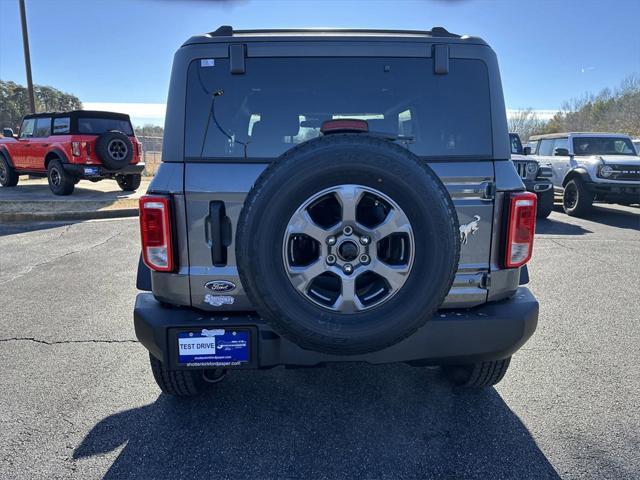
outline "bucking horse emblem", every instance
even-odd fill
[[[464,245],[468,243],[468,239],[470,235],[474,235],[478,231],[479,227],[479,222],[481,218],[479,215],[474,215],[474,220],[466,224],[460,225],[459,229],[461,237],[461,244]]]

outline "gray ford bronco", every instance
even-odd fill
[[[537,196],[526,190],[510,159],[509,138],[497,57],[490,47],[480,38],[456,35],[438,27],[428,31],[302,30],[236,31],[226,26],[188,40],[175,54],[167,107],[162,163],[140,205],[142,257],[139,267],[134,321],[137,338],[149,351],[153,376],[164,393],[184,396],[198,394],[233,369],[316,366],[332,362],[405,363],[416,366],[439,366],[455,384],[476,387],[492,386],[503,378],[511,357],[536,330],[539,304],[524,284],[528,281],[526,265],[532,254]]]
[[[530,157],[531,149],[529,146],[523,147],[519,134],[515,133],[509,133],[511,149],[511,158],[524,184],[527,191],[534,192],[537,197],[537,218],[547,218],[552,212],[554,205],[554,194],[553,185],[550,179],[552,176],[552,170],[550,164],[542,165]]]

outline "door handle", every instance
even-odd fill
[[[46,147],[50,146],[49,145],[48,143],[43,143],[45,144],[41,144],[41,146]]]
[[[215,266],[225,266],[227,263],[227,248],[230,244],[231,232],[231,227],[230,222],[226,214],[224,203],[221,201],[212,201],[209,206],[208,231],[211,251],[212,263]]]

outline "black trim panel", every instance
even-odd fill
[[[303,349],[278,334],[255,313],[212,313],[189,308],[163,307],[150,292],[138,294],[134,311],[134,325],[137,338],[154,356],[170,366],[177,368],[169,342],[169,333],[172,329],[245,327],[257,329],[257,361],[254,368],[269,368],[279,365],[311,366],[331,362],[357,361],[377,364],[420,361],[425,364],[460,364],[503,359],[513,355],[531,336],[537,327],[539,304],[528,288],[520,287],[511,299],[488,303],[472,309],[441,310],[419,330],[409,337],[380,351],[359,355],[331,355]]]

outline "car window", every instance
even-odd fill
[[[80,117],[78,120],[78,133],[85,134],[100,135],[108,131],[114,130],[123,132],[125,134],[131,136],[133,135],[133,130],[129,120],[113,118],[90,118]]]
[[[536,152],[538,145],[539,142],[536,140],[534,141],[529,141],[527,145],[530,147],[532,155],[538,153]]]
[[[37,118],[35,126],[34,137],[46,137],[50,136],[51,132],[51,118],[47,117],[43,118]]]
[[[542,139],[540,142],[539,150],[538,154],[542,156],[550,156],[554,153],[553,152],[554,139]]]
[[[63,117],[61,118],[55,118],[53,121],[53,134],[68,134],[70,131],[70,117]]]
[[[553,151],[554,153],[556,148],[560,148],[567,149],[568,151],[569,147],[568,138],[558,138],[554,140]]]
[[[449,74],[434,75],[433,59],[414,58],[253,58],[247,59],[246,74],[231,75],[228,59],[216,59],[214,63],[195,61],[189,67],[186,105],[185,154],[186,158],[241,158],[246,157],[269,158],[277,157],[298,143],[320,135],[320,127],[325,120],[343,118],[367,119],[370,131],[403,136],[398,143],[420,156],[490,156],[492,152],[492,129],[488,74],[484,62],[467,59],[451,59]],[[211,92],[224,92],[212,98]]]
[[[521,154],[523,153],[523,149],[522,144],[518,135],[516,134],[509,134],[511,147],[511,153],[514,154]]]
[[[33,136],[34,129],[35,125],[35,119],[27,119],[23,121],[22,126],[20,130],[19,138],[29,138]]]
[[[580,137],[574,137],[573,142],[574,150],[574,154],[579,156],[602,155],[635,155],[635,151],[632,143],[630,139],[621,137],[592,137],[582,136]]]

